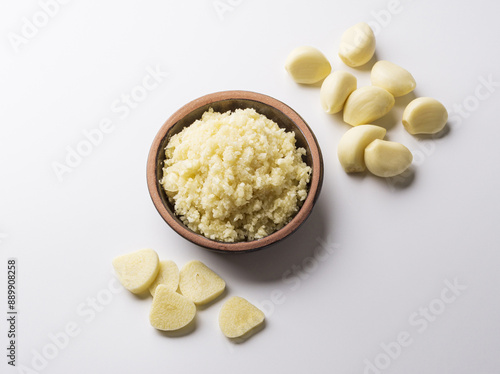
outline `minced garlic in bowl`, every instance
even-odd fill
[[[165,148],[165,158],[161,183],[179,218],[193,231],[213,240],[224,242],[249,241],[262,238],[278,230],[288,223],[298,211],[306,197],[312,169],[301,159],[306,153],[305,149],[295,146],[295,134],[279,127],[277,123],[250,108],[220,113],[209,109],[197,120],[172,137]]]

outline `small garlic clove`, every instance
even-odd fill
[[[380,177],[392,177],[402,173],[411,165],[413,158],[412,153],[403,145],[399,143],[385,140],[376,139],[365,148],[364,155],[364,159],[367,169],[373,174]]]
[[[308,84],[312,84],[320,81],[330,74],[331,70],[331,66],[329,62],[322,52],[315,48],[310,46],[302,46],[294,49],[288,56],[285,62],[285,68],[297,83]]]
[[[357,88],[357,78],[352,74],[345,71],[336,71],[332,73],[323,81],[320,92],[320,99],[322,107],[327,113],[331,114],[336,113],[342,110],[346,101],[348,96]]]
[[[347,29],[343,34],[341,38],[338,55],[346,65],[353,67],[357,67],[365,64],[373,57],[375,50],[376,43],[373,31],[368,24],[361,22]]]
[[[348,173],[361,172],[365,170],[364,153],[365,149],[370,143],[376,139],[383,139],[386,133],[386,129],[379,126],[367,124],[351,128],[343,135],[339,142],[337,150],[338,158],[344,170]]]
[[[416,85],[415,79],[413,77],[407,70],[389,61],[379,61],[374,64],[371,73],[371,84],[385,89],[395,97],[406,95],[415,89]]]
[[[408,104],[403,113],[403,117],[402,121],[405,128],[410,134],[435,134],[443,129],[448,119],[448,113],[444,105],[437,100],[429,97],[421,97],[416,99],[415,99]]]
[[[394,97],[385,89],[375,86],[366,86],[357,89],[350,94],[344,106],[344,110],[343,117],[344,121],[352,126],[356,126],[364,124],[368,124],[382,117],[390,111],[395,102]]]

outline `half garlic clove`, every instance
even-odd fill
[[[406,95],[415,89],[416,85],[415,79],[413,77],[407,70],[389,61],[377,61],[374,65],[371,72],[371,79],[372,85],[381,87],[385,89],[395,97]]]
[[[322,52],[315,48],[310,46],[302,46],[294,49],[288,56],[285,62],[285,68],[297,83],[308,84],[312,84],[320,81],[330,74],[331,70],[331,66],[329,62]]]
[[[364,155],[364,159],[367,169],[373,174],[380,177],[392,177],[402,173],[411,165],[413,158],[412,153],[403,145],[399,143],[385,140],[376,139],[365,148]]]
[[[336,113],[342,110],[348,97],[357,87],[357,78],[352,74],[345,71],[335,71],[323,81],[320,92],[320,98],[322,107],[327,113],[331,114]]]
[[[174,261],[168,260],[164,260],[159,263],[160,268],[156,278],[150,286],[149,291],[153,297],[157,288],[161,283],[171,290],[175,292],[177,290],[179,282],[179,270],[177,265]]]
[[[194,260],[184,265],[179,274],[179,288],[182,294],[191,300],[197,305],[203,305],[213,300],[223,293],[225,286],[225,281],[212,270],[202,263],[202,262]]]
[[[219,314],[219,326],[224,335],[229,338],[235,338],[243,336],[264,322],[265,316],[263,312],[245,299],[240,297],[234,296],[225,302],[222,307]]]
[[[338,55],[346,65],[353,67],[357,67],[365,64],[373,57],[375,50],[376,43],[373,31],[368,24],[361,22],[347,29],[343,34],[341,38]]]
[[[375,86],[366,86],[357,89],[352,92],[345,103],[343,117],[344,121],[352,126],[357,126],[363,124],[368,124],[380,118],[389,112],[395,102],[393,95],[383,88]]]
[[[156,289],[150,311],[149,319],[152,326],[158,330],[167,331],[172,331],[181,329],[191,323],[196,314],[196,307],[194,303],[186,297],[171,290],[164,284],[160,284]]]
[[[421,97],[416,99],[415,99],[408,104],[403,113],[403,117],[402,121],[405,128],[410,134],[435,134],[443,129],[448,119],[448,113],[444,105],[437,100],[429,97]]]
[[[361,172],[365,170],[364,153],[367,146],[376,139],[383,139],[386,133],[386,129],[379,126],[367,124],[351,128],[343,135],[339,142],[337,152],[339,160],[344,170],[348,173]]]
[[[112,264],[119,279],[122,285],[131,292],[137,294],[141,293],[148,289],[155,279],[159,271],[159,259],[157,253],[152,249],[142,249],[137,251],[119,256],[113,259]]]

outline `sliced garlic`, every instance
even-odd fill
[[[124,287],[133,293],[138,294],[148,289],[155,279],[159,271],[159,259],[157,253],[151,249],[142,249],[137,251],[119,256],[113,259],[112,263],[118,278]]]
[[[406,95],[415,89],[416,85],[415,79],[413,77],[408,71],[398,65],[388,61],[377,61],[374,65],[371,72],[371,84],[385,89],[395,97]]]
[[[383,139],[386,133],[386,129],[379,126],[367,124],[351,128],[343,135],[339,142],[337,152],[339,160],[346,173],[361,172],[365,170],[364,153],[367,146],[376,139]]]
[[[437,100],[429,97],[420,97],[410,102],[405,109],[403,113],[403,117],[402,121],[405,128],[410,134],[435,134],[443,129],[448,119],[448,113],[444,105]]]
[[[174,292],[177,290],[179,283],[179,271],[178,267],[174,261],[168,260],[164,260],[159,263],[160,268],[158,274],[156,278],[150,286],[149,290],[152,296],[154,296],[156,289],[160,284],[164,284],[168,288]]]
[[[339,48],[339,56],[345,64],[351,67],[357,67],[363,65],[369,61],[372,57],[374,55],[376,43],[373,31],[368,24],[361,22],[347,29],[342,35]]]
[[[241,337],[263,323],[265,319],[265,316],[263,312],[245,299],[240,297],[234,296],[225,302],[220,311],[219,316],[219,326],[224,335],[229,338],[234,338]]]
[[[345,122],[353,126],[357,126],[363,124],[368,124],[388,113],[395,103],[394,97],[385,89],[375,86],[366,86],[357,89],[350,94],[344,106],[343,118]]]
[[[167,331],[171,331],[178,330],[188,325],[194,318],[196,314],[196,307],[194,303],[186,297],[171,290],[164,284],[159,284],[156,290],[151,307],[149,317],[151,325],[158,330]]]
[[[365,148],[364,155],[364,159],[367,169],[376,176],[383,177],[391,177],[402,173],[411,165],[413,158],[412,153],[403,145],[399,143],[385,140],[376,139]]]
[[[312,84],[317,82],[323,79],[331,73],[331,66],[329,62],[322,52],[315,48],[310,46],[302,46],[294,49],[288,56],[285,62],[285,68],[297,83]]]
[[[352,74],[345,71],[335,71],[323,81],[320,92],[320,98],[322,107],[326,112],[331,114],[336,113],[342,110],[346,101],[348,96],[357,88],[357,78]]]
[[[205,304],[213,300],[223,293],[225,286],[225,281],[203,263],[199,261],[193,260],[184,265],[179,274],[179,288],[182,294],[191,300],[197,305]]]

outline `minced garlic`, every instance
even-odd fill
[[[307,195],[307,186],[310,180],[311,168],[301,159],[306,153],[305,148],[295,148],[295,134],[279,127],[275,122],[249,108],[244,110],[238,109],[233,112],[219,113],[211,109],[205,112],[201,118],[171,138],[165,150],[166,157],[161,182],[180,219],[192,230],[210,239],[226,242],[246,241],[262,238],[283,227],[299,209]]]

